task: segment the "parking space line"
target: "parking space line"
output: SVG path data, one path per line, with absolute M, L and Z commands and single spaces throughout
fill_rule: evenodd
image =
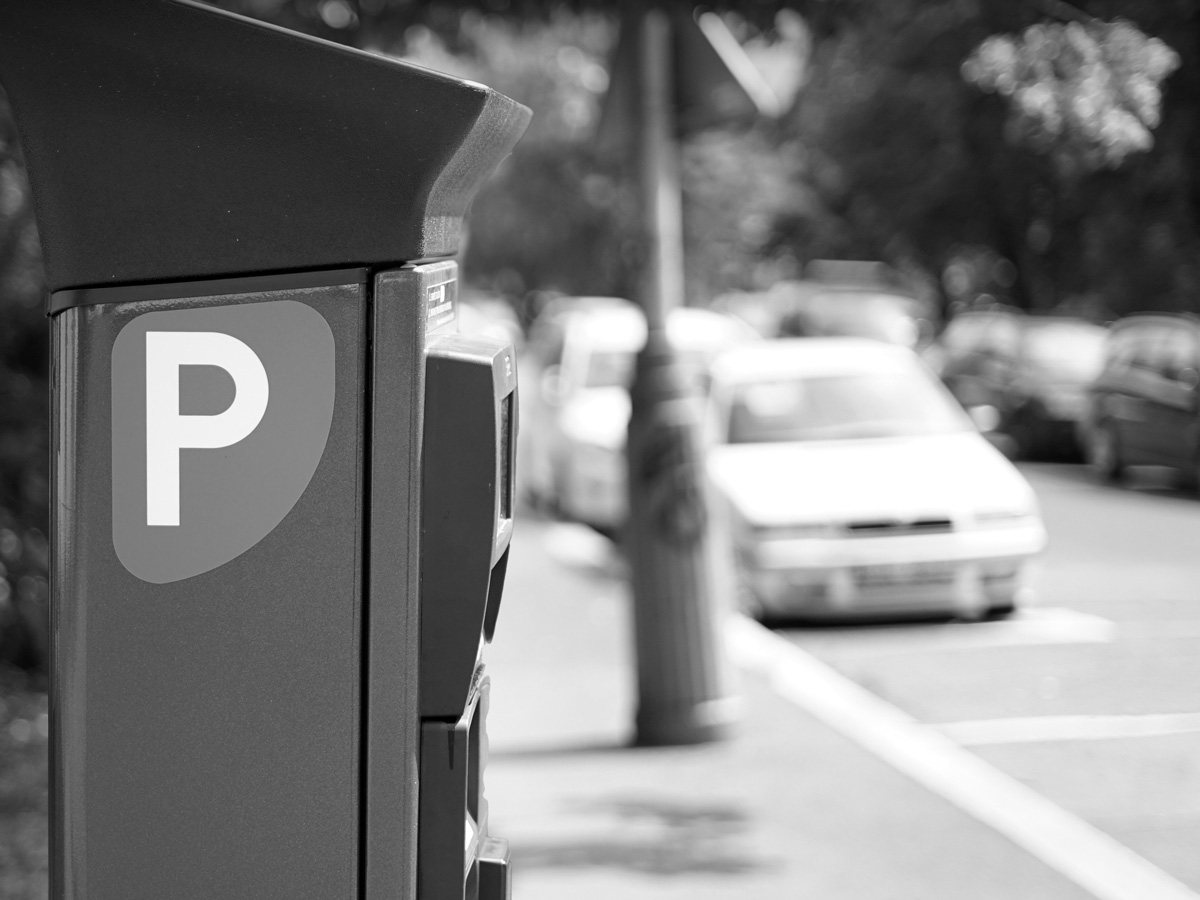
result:
M 1089 715 L 1022 717 L 940 723 L 932 726 L 959 745 L 966 746 L 1066 741 L 1108 740 L 1112 739 L 1167 736 L 1200 732 L 1200 713 L 1177 713 L 1171 714 L 1123 715 Z
M 999 832 L 1100 900 L 1200 900 L 1200 895 L 1124 845 L 954 743 L 936 729 L 929 727 L 849 680 L 794 644 L 746 617 L 731 615 L 725 633 L 729 651 L 738 666 L 764 676 L 780 696 L 790 701 L 927 788 Z
M 1112 643 L 1118 636 L 1118 626 L 1114 622 L 1095 615 L 1061 607 L 1035 607 L 1021 610 L 1009 618 L 997 621 L 940 623 L 936 625 L 908 624 L 873 626 L 865 630 L 861 627 L 834 628 L 801 632 L 803 645 L 814 647 L 833 647 L 859 655 L 875 656 L 935 652 L 950 652 L 1007 647 L 1101 643 Z

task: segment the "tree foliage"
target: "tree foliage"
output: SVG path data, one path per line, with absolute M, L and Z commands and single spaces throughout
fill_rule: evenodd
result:
M 1116 168 L 1131 154 L 1149 150 L 1153 144 L 1151 130 L 1160 124 L 1161 81 L 1179 66 L 1179 56 L 1162 41 L 1145 35 L 1126 20 L 1111 22 L 1031 24 L 1021 35 L 995 35 L 986 39 L 963 64 L 964 77 L 987 92 L 997 92 L 1011 99 L 1007 125 L 1010 141 L 1059 155 L 1064 165 L 1083 169 Z
M 0 661 L 14 662 L 34 669 L 44 660 L 48 630 L 47 535 L 48 529 L 48 335 L 42 304 L 44 278 L 32 204 L 16 130 L 6 100 L 0 94 Z
M 991 0 L 931 0 L 921 3 L 860 0 L 851 16 L 824 30 L 812 59 L 808 84 L 787 125 L 807 156 L 803 180 L 815 193 L 813 204 L 779 220 L 779 237 L 803 258 L 819 255 L 862 256 L 912 264 L 940 280 L 948 304 L 997 298 L 1036 308 L 1075 304 L 1102 313 L 1196 307 L 1196 45 L 1197 13 L 1186 3 L 1108 2 L 1073 11 L 1089 24 L 1049 19 L 1062 4 L 1012 4 Z

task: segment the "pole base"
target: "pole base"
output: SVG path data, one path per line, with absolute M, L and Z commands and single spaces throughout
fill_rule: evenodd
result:
M 649 708 L 643 707 L 638 710 L 635 721 L 636 735 L 633 743 L 637 746 L 674 746 L 700 744 L 724 740 L 730 737 L 739 718 L 738 712 L 739 702 L 735 696 L 686 704 L 678 704 L 667 707 Z

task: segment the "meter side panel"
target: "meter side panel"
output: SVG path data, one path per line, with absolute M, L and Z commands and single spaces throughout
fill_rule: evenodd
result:
M 381 272 L 376 275 L 373 310 L 373 404 L 370 458 L 371 486 L 368 609 L 366 630 L 365 775 L 364 900 L 404 900 L 416 896 L 420 722 L 419 717 L 419 588 L 421 478 L 427 335 L 454 331 L 458 263 L 448 260 Z
M 220 900 L 259 896 L 357 896 L 360 678 L 364 361 L 367 307 L 365 286 L 348 286 L 84 307 L 65 311 L 54 320 L 56 361 L 55 542 L 53 705 L 58 734 L 54 756 L 56 896 L 94 900 Z M 208 571 L 164 584 L 133 576 L 115 553 L 113 520 L 112 353 L 120 330 L 143 313 L 281 301 L 303 303 L 324 317 L 333 338 L 335 393 L 328 437 L 310 481 L 280 523 L 244 553 Z

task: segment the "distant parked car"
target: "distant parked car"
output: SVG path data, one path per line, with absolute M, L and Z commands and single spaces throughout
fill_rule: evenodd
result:
M 929 336 L 930 327 L 922 312 L 921 305 L 912 297 L 878 288 L 867 288 L 836 286 L 822 286 L 789 295 L 778 324 L 778 337 L 841 336 L 870 338 L 913 348 L 920 346 Z
M 830 283 L 812 280 L 788 280 L 777 282 L 766 291 L 726 293 L 714 299 L 713 307 L 745 320 L 765 337 L 838 336 L 866 337 L 919 349 L 927 345 L 933 337 L 932 312 L 929 306 L 901 288 L 882 284 Z
M 511 343 L 516 351 L 520 352 L 524 343 L 524 336 L 518 317 L 510 304 L 501 298 L 474 294 L 460 296 L 457 310 L 459 331 L 464 334 L 476 334 L 496 337 Z
M 946 613 L 972 617 L 1010 613 L 1029 593 L 1027 562 L 1045 546 L 1046 535 L 1032 488 L 1001 452 L 987 442 L 931 371 L 908 348 L 851 338 L 809 338 L 776 341 L 726 352 L 713 364 L 710 396 L 708 473 L 731 523 L 742 605 L 758 616 L 839 617 Z
M 937 341 L 938 373 L 962 405 L 990 431 L 998 444 L 1016 456 L 1078 456 L 1082 449 L 1078 441 L 1078 425 L 1085 411 L 1087 386 L 1100 371 L 1106 330 L 1101 326 L 1078 318 L 1026 314 L 1017 310 L 998 309 L 961 314 L 951 320 Z
M 1192 315 L 1137 315 L 1117 321 L 1111 326 L 1102 371 L 1089 390 L 1088 411 L 1080 429 L 1090 465 L 1104 480 L 1117 481 L 1128 465 L 1158 465 L 1175 467 L 1186 485 L 1200 488 L 1200 319 Z
M 518 473 L 523 496 L 568 518 L 610 533 L 623 525 L 627 508 L 624 450 L 631 406 L 629 393 L 636 357 L 647 339 L 645 316 L 637 305 L 615 298 L 566 298 L 547 308 L 531 328 L 527 357 L 522 362 L 522 438 Z M 761 337 L 747 324 L 729 316 L 698 308 L 679 308 L 668 313 L 667 335 L 698 389 L 709 360 L 724 348 Z

